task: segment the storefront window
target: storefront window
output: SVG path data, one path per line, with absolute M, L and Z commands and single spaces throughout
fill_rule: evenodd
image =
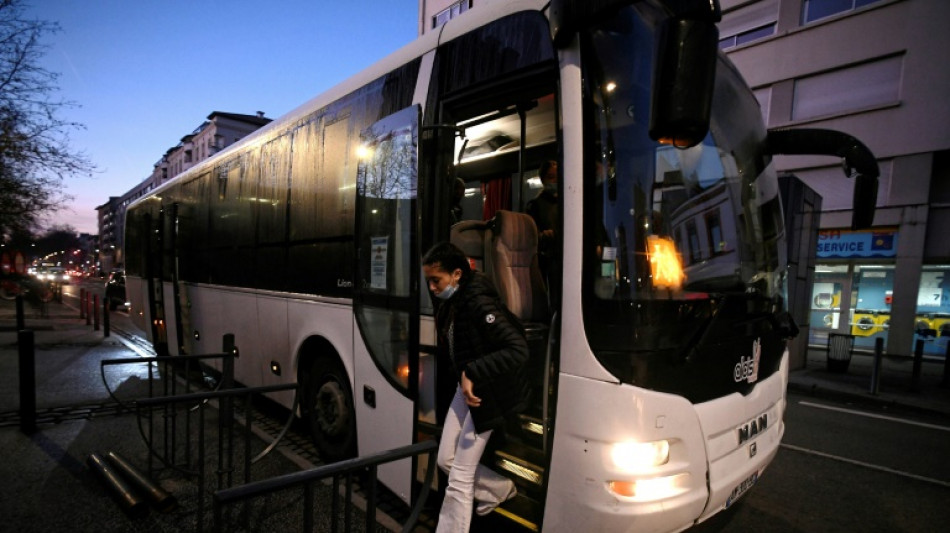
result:
M 923 266 L 917 299 L 917 305 L 915 325 L 914 344 L 911 349 L 912 354 L 918 340 L 923 341 L 923 354 L 928 355 L 935 355 L 942 356 L 946 354 L 947 345 L 950 340 L 950 265 Z
M 849 333 L 855 336 L 855 347 L 873 350 L 877 338 L 883 338 L 886 345 L 891 316 L 891 307 L 894 279 L 894 266 L 863 265 L 854 267 L 850 328 Z
M 848 265 L 817 265 L 814 280 L 811 304 L 809 343 L 822 345 L 826 344 L 828 333 L 839 330 L 840 320 L 840 308 L 843 289 L 848 283 Z
M 845 229 L 826 229 L 820 231 L 816 257 L 818 261 L 828 261 L 816 265 L 811 306 L 809 344 L 826 345 L 828 333 L 833 332 L 854 335 L 856 349 L 872 351 L 878 338 L 883 339 L 885 348 L 890 325 L 895 272 L 894 259 L 896 255 L 898 233 L 896 228 L 876 228 L 868 231 L 853 231 Z

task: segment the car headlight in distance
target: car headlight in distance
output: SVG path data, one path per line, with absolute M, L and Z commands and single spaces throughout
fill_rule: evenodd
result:
M 652 442 L 623 442 L 613 444 L 611 448 L 611 459 L 615 467 L 621 471 L 633 473 L 643 471 L 649 468 L 659 466 L 667 463 L 669 459 L 670 443 L 666 439 Z

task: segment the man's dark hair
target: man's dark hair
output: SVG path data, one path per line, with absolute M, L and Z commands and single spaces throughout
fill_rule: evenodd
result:
M 425 255 L 422 261 L 423 265 L 434 265 L 438 264 L 443 270 L 450 273 L 457 269 L 462 271 L 463 277 L 468 275 L 471 271 L 470 265 L 467 256 L 459 248 L 447 241 L 443 241 L 433 246 Z

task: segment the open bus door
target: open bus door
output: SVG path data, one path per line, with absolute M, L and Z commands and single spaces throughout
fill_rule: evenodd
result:
M 359 450 L 361 455 L 392 449 L 411 444 L 415 433 L 415 400 L 418 396 L 419 352 L 418 300 L 420 272 L 416 237 L 418 134 L 420 107 L 412 106 L 379 121 L 362 132 L 358 167 L 356 212 L 357 274 L 354 290 L 356 331 L 354 335 L 354 392 Z M 413 461 L 407 459 L 379 467 L 379 479 L 406 501 L 410 502 Z

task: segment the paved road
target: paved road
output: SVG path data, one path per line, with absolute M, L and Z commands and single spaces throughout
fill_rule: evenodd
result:
M 777 458 L 756 487 L 733 511 L 697 528 L 695 532 L 716 531 L 822 532 L 843 531 L 922 531 L 943 530 L 950 519 L 950 466 L 950 419 L 889 410 L 876 410 L 791 394 L 787 412 L 787 428 L 783 446 Z M 40 387 L 59 382 L 57 392 L 61 399 L 92 392 L 80 387 L 72 388 L 64 383 L 79 383 L 94 370 L 98 373 L 98 363 L 78 356 L 84 347 L 58 347 L 49 353 L 62 353 L 73 358 L 68 366 L 63 359 L 46 369 L 69 379 L 41 380 Z M 65 423 L 45 430 L 41 435 L 69 452 L 64 456 L 80 460 L 86 455 L 86 443 L 93 449 L 102 436 L 88 431 L 92 426 L 114 419 L 92 417 L 90 422 Z M 78 286 L 71 286 L 63 293 L 66 304 L 77 305 Z M 501 531 L 499 522 L 476 523 L 476 530 Z M 87 484 L 85 493 L 102 495 L 101 487 Z M 3 447 L 14 450 L 15 429 L 4 434 L 12 440 Z M 108 356 L 110 344 L 97 346 L 97 355 Z M 69 486 L 62 478 L 42 486 Z M 102 528 L 101 515 L 96 518 L 101 530 L 122 530 Z M 115 431 L 128 435 L 128 429 L 117 427 Z M 4 472 L 5 479 L 13 475 L 13 470 Z M 115 342 L 115 350 L 122 350 L 122 344 Z M 23 468 L 16 468 L 17 476 L 22 476 Z M 142 376 L 122 376 L 123 380 Z M 105 509 L 114 513 L 114 505 Z M 38 465 L 37 473 L 46 471 Z M 65 430 L 73 432 L 59 436 Z
M 843 531 L 882 532 L 914 532 L 943 530 L 950 521 L 950 424 L 946 419 L 930 419 L 920 415 L 858 408 L 791 394 L 789 398 L 786 436 L 779 454 L 758 485 L 733 512 L 712 523 L 694 529 L 702 531 L 837 532 Z

